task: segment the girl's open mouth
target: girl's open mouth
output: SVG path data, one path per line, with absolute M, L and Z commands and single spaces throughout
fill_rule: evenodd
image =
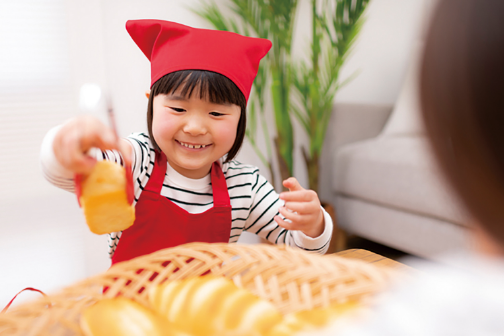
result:
M 202 150 L 212 145 L 210 144 L 194 144 L 186 143 L 176 140 L 175 140 L 179 145 L 185 149 L 190 150 L 194 150 L 192 151 L 198 150 Z

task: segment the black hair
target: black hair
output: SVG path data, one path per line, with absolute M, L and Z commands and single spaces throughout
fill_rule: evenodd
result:
M 152 131 L 153 109 L 153 98 L 160 94 L 170 94 L 181 89 L 181 95 L 189 99 L 195 91 L 195 89 L 199 89 L 199 99 L 205 99 L 216 104 L 225 104 L 229 103 L 237 105 L 241 108 L 241 112 L 236 135 L 235 141 L 227 155 L 226 162 L 231 161 L 237 154 L 243 143 L 246 126 L 246 99 L 244 95 L 236 85 L 228 78 L 216 72 L 201 70 L 182 70 L 167 74 L 159 79 L 152 85 L 147 110 L 147 125 L 150 138 L 156 150 L 160 150 L 154 138 Z

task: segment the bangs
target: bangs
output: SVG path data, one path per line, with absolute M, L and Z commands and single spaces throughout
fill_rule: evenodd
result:
M 191 98 L 195 92 L 199 92 L 199 98 L 215 104 L 225 104 L 230 103 L 242 107 L 246 105 L 246 101 L 244 95 L 239 89 L 231 80 L 224 76 L 215 72 L 200 70 L 182 70 L 165 75 L 153 84 L 152 91 L 153 96 L 160 94 L 172 94 L 176 91 L 180 90 L 180 94 L 186 98 Z

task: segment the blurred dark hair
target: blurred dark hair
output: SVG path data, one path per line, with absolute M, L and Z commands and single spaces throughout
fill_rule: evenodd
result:
M 214 72 L 201 70 L 183 70 L 167 74 L 154 83 L 152 87 L 149 98 L 147 112 L 147 125 L 150 138 L 156 150 L 161 150 L 156 142 L 152 133 L 153 107 L 153 98 L 160 94 L 170 94 L 181 88 L 181 95 L 189 99 L 197 88 L 199 91 L 199 99 L 205 99 L 216 104 L 224 104 L 229 103 L 237 105 L 241 108 L 241 113 L 237 129 L 236 139 L 226 158 L 226 162 L 232 160 L 237 154 L 243 143 L 246 126 L 246 100 L 244 95 L 232 81 L 223 75 Z
M 491 235 L 500 245 L 504 247 L 504 0 L 440 0 L 431 20 L 422 63 L 420 93 L 425 126 L 436 156 L 444 174 L 466 207 L 485 231 Z

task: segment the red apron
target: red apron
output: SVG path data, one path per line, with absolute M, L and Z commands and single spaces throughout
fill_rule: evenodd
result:
M 131 227 L 123 231 L 116 249 L 112 257 L 112 264 L 127 260 L 163 249 L 191 242 L 229 242 L 231 227 L 231 206 L 225 178 L 219 165 L 214 161 L 211 171 L 211 181 L 213 193 L 214 206 L 201 214 L 191 214 L 160 194 L 167 168 L 167 160 L 164 153 L 157 152 L 153 170 L 146 186 L 142 192 L 135 207 L 136 219 Z

